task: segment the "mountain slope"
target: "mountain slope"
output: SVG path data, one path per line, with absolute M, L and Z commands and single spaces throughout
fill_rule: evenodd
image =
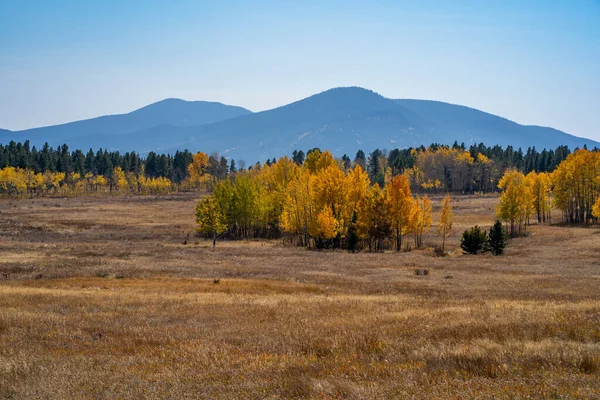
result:
M 180 126 L 195 126 L 227 119 L 252 113 L 241 107 L 225 105 L 220 103 L 199 101 L 191 102 L 178 99 L 166 99 L 126 114 L 110 115 L 58 125 L 13 132 L 14 140 L 31 140 L 32 144 L 40 145 L 47 141 L 52 145 L 57 145 L 67 142 L 72 148 L 75 143 L 84 145 L 87 137 L 115 135 L 125 135 L 157 126 L 166 125 L 175 127 Z M 111 138 L 104 147 L 118 145 L 118 140 Z M 86 148 L 90 146 L 82 146 Z
M 314 147 L 326 148 L 340 155 L 347 151 L 355 151 L 359 148 L 371 149 L 377 147 L 396 147 L 394 138 L 405 135 L 416 135 L 410 130 L 414 122 L 408 119 L 404 114 L 411 115 L 410 111 L 371 91 L 359 88 L 336 88 L 275 109 L 256 113 L 197 127 L 156 127 L 133 134 L 124 139 L 123 146 L 131 146 L 143 140 L 154 143 L 162 150 L 173 150 L 186 146 L 193 150 L 218 151 L 228 156 L 253 161 L 290 154 L 295 149 L 308 149 Z M 413 141 L 420 144 L 422 140 Z
M 456 141 L 468 144 L 483 142 L 487 145 L 499 144 L 503 146 L 549 148 L 566 145 L 572 148 L 585 145 L 589 147 L 600 146 L 598 142 L 573 136 L 555 129 L 536 126 L 524 126 L 503 118 L 467 107 L 426 100 L 393 100 L 362 88 L 349 87 L 332 89 L 275 109 L 256 113 L 243 109 L 215 103 L 185 102 L 178 100 L 165 100 L 125 115 L 106 117 L 53 127 L 11 133 L 4 135 L 16 140 L 33 139 L 33 145 L 48 140 L 53 146 L 67 142 L 71 148 L 104 148 L 145 153 L 152 151 L 171 152 L 186 148 L 192 151 L 219 152 L 228 157 L 244 160 L 249 163 L 290 154 L 295 149 L 307 150 L 314 147 L 328 149 L 338 156 L 345 153 L 353 157 L 359 149 L 369 152 L 376 148 L 416 147 L 433 143 L 451 144 Z
M 128 146 L 147 138 L 159 141 L 163 150 L 172 151 L 185 146 L 193 150 L 216 151 L 237 159 L 244 159 L 248 162 L 290 154 L 294 149 L 327 148 L 339 156 L 345 153 L 353 157 L 359 149 L 370 151 L 376 148 L 414 147 L 434 143 L 452 144 L 455 140 L 467 144 L 483 142 L 488 145 L 499 144 L 503 146 L 549 148 L 566 145 L 572 148 L 585 145 L 589 147 L 600 146 L 598 142 L 573 136 L 551 128 L 520 125 L 507 119 L 467 107 L 432 101 L 412 100 L 391 100 L 362 88 L 336 88 L 282 107 L 197 127 L 185 127 L 174 129 L 159 127 L 135 133 L 129 139 Z M 173 146 L 160 138 L 166 135 L 169 137 Z
M 581 147 L 585 144 L 593 146 L 598 144 L 591 140 L 574 136 L 552 128 L 522 125 L 501 117 L 468 107 L 450 104 L 437 101 L 400 99 L 395 102 L 421 116 L 429 121 L 430 137 L 433 141 L 444 143 L 454 142 L 453 138 L 461 138 L 466 143 L 476 143 L 483 142 L 487 144 L 499 144 L 504 146 L 511 145 L 515 147 L 527 147 L 532 146 L 554 148 L 560 145 L 566 145 L 572 148 Z

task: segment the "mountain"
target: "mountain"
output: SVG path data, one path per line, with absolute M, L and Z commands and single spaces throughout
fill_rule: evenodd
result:
M 238 107 L 225 106 L 217 103 L 187 102 L 172 99 L 153 104 L 129 114 L 105 117 L 52 127 L 9 133 L 11 139 L 35 138 L 33 145 L 47 140 L 54 146 L 66 141 L 71 148 L 106 148 L 145 153 L 149 151 L 171 152 L 186 148 L 192 151 L 219 152 L 227 157 L 244 160 L 248 163 L 291 154 L 294 149 L 306 150 L 316 147 L 329 150 L 339 156 L 345 153 L 353 157 L 359 149 L 369 152 L 376 148 L 416 147 L 433 143 L 451 144 L 455 141 L 469 144 L 482 142 L 486 144 L 520 147 L 554 148 L 560 145 L 572 147 L 600 146 L 598 142 L 573 136 L 551 128 L 521 125 L 509 120 L 471 108 L 441 102 L 424 100 L 388 99 L 372 91 L 356 87 L 332 89 L 275 109 L 254 113 Z M 212 112 L 208 112 L 208 105 L 215 107 Z
M 29 140 L 34 144 L 41 145 L 46 141 L 55 146 L 66 142 L 72 148 L 88 148 L 87 137 L 107 137 L 106 143 L 98 147 L 121 148 L 118 136 L 125 135 L 158 126 L 180 127 L 187 126 L 195 126 L 232 118 L 252 112 L 241 107 L 226 105 L 220 103 L 199 101 L 190 102 L 178 99 L 167 99 L 149 105 L 126 114 L 110 115 L 58 125 L 12 132 L 10 136 L 12 140 Z M 136 150 L 135 146 L 127 150 Z

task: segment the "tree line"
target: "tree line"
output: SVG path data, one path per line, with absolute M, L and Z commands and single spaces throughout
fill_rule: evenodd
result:
M 149 178 L 166 178 L 175 183 L 184 182 L 188 177 L 188 166 L 192 161 L 193 155 L 189 150 L 178 151 L 173 155 L 150 152 L 145 158 L 135 152 L 127 152 L 123 154 L 117 151 L 109 151 L 103 148 L 94 152 L 91 148 L 85 153 L 81 150 L 70 151 L 69 147 L 65 144 L 56 148 L 51 147 L 47 143 L 40 149 L 30 145 L 29 141 L 19 142 L 12 141 L 5 145 L 0 144 L 0 169 L 7 167 L 12 167 L 31 170 L 37 173 L 64 173 L 68 175 L 74 172 L 83 176 L 89 173 L 93 175 L 101 175 L 108 179 L 112 179 L 112 174 L 115 167 L 119 167 L 126 173 L 133 173 L 138 174 L 143 171 L 144 175 Z M 222 178 L 228 174 L 228 161 L 223 157 L 215 154 L 208 157 L 210 172 L 215 176 Z
M 413 195 L 411 188 L 416 166 L 394 176 L 389 171 L 384 176 L 384 185 L 371 181 L 367 170 L 356 163 L 350 168 L 340 159 L 335 159 L 329 152 L 316 149 L 308 153 L 301 164 L 285 157 L 262 167 L 239 173 L 232 177 L 215 183 L 212 196 L 207 196 L 199 202 L 196 213 L 200 231 L 214 238 L 220 234 L 236 239 L 257 237 L 272 238 L 286 232 L 297 238 L 300 245 L 319 248 L 346 248 L 350 250 L 365 249 L 381 252 L 384 240 L 393 240 L 395 250 L 402 251 L 405 236 L 412 236 L 416 248 L 423 246 L 422 235 L 431 228 L 431 201 L 427 195 Z M 506 223 L 508 232 L 512 237 L 526 234 L 531 219 L 536 218 L 539 224 L 550 220 L 553 206 L 562 211 L 563 222 L 580 223 L 596 222 L 600 216 L 600 152 L 581 149 L 567 155 L 552 173 L 532 171 L 526 174 L 515 168 L 504 171 L 496 185 L 501 192 L 497 215 Z M 436 150 L 426 149 L 420 152 L 428 159 L 437 155 L 456 157 L 459 162 L 473 163 L 474 159 L 464 150 L 442 147 Z M 441 220 L 436 229 L 442 238 L 442 249 L 452 225 L 452 215 L 449 194 L 442 204 Z M 490 243 L 498 243 L 501 232 L 496 227 Z M 472 232 L 471 237 L 482 238 L 482 232 Z M 482 164 L 485 156 L 477 154 L 477 158 Z M 457 173 L 455 179 L 468 179 Z
M 498 185 L 502 191 L 497 215 L 508 224 L 509 235 L 516 236 L 525 234 L 531 218 L 537 219 L 538 223 L 550 221 L 552 207 L 559 209 L 562 214 L 562 221 L 566 223 L 586 224 L 597 222 L 600 217 L 600 151 L 590 151 L 586 149 L 580 149 L 567 156 L 552 173 L 540 172 L 531 172 L 526 175 L 514 168 L 506 171 Z
M 370 181 L 383 186 L 387 175 L 407 174 L 414 191 L 465 193 L 497 191 L 497 185 L 505 171 L 513 168 L 525 173 L 534 172 L 551 172 L 571 153 L 567 146 L 560 146 L 553 150 L 543 150 L 539 152 L 533 147 L 524 152 L 509 146 L 504 149 L 500 146 L 487 147 L 482 143 L 468 147 L 455 142 L 452 146 L 433 144 L 428 147 L 397 149 L 391 151 L 376 149 L 367 156 L 360 149 L 353 160 L 345 154 L 341 159 L 346 171 L 357 164 L 367 171 Z M 305 155 L 302 151 L 294 151 L 292 159 L 301 166 Z
M 142 169 L 139 173 L 123 171 L 122 167 L 118 166 L 111 171 L 110 177 L 89 172 L 83 175 L 77 172 L 70 173 L 45 171 L 44 173 L 35 171 L 31 169 L 24 169 L 12 167 L 7 167 L 0 169 L 0 194 L 12 197 L 53 195 L 66 196 L 90 194 L 128 194 L 132 193 L 141 194 L 149 194 L 170 193 L 176 188 L 168 178 L 160 177 L 153 178 L 145 175 Z
M 358 165 L 368 173 L 370 181 L 383 186 L 387 174 L 393 176 L 409 171 L 413 189 L 419 189 L 456 192 L 496 191 L 496 185 L 506 169 L 515 168 L 522 172 L 551 172 L 571 153 L 567 146 L 560 146 L 555 149 L 538 151 L 533 146 L 524 152 L 511 146 L 504 148 L 500 146 L 488 147 L 481 143 L 467 148 L 464 144 L 454 143 L 453 147 L 436 144 L 427 147 L 387 150 L 376 149 L 368 155 L 360 149 L 352 160 L 347 154 L 340 158 L 346 171 Z M 189 177 L 188 166 L 193 160 L 193 155 L 189 150 L 177 151 L 174 155 L 151 152 L 144 157 L 135 152 L 122 153 L 104 149 L 83 151 L 79 150 L 70 151 L 67 144 L 53 148 L 46 143 L 40 150 L 27 141 L 23 143 L 12 141 L 5 145 L 0 144 L 0 168 L 11 167 L 32 170 L 37 173 L 56 172 L 101 175 L 109 179 L 115 167 L 119 167 L 125 172 L 139 173 L 143 170 L 145 175 L 152 178 L 163 177 L 175 183 L 185 182 Z M 209 175 L 222 180 L 231 173 L 246 169 L 244 161 L 228 160 L 216 153 L 207 156 Z M 312 149 L 305 154 L 302 150 L 293 150 L 292 159 L 300 167 Z M 262 163 L 257 163 L 247 168 L 251 169 L 275 163 L 277 159 L 269 159 Z

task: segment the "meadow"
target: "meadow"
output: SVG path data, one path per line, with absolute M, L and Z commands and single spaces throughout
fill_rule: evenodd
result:
M 283 245 L 283 240 L 219 241 L 213 250 L 211 242 L 195 236 L 194 209 L 199 196 L 196 192 L 154 196 L 0 199 L 0 398 L 88 398 L 101 399 L 128 398 L 315 398 L 319 399 L 418 398 L 553 398 L 600 398 L 600 228 L 531 224 L 528 236 L 511 240 L 503 256 L 462 254 L 459 248 L 461 231 L 477 223 L 489 230 L 495 216 L 498 196 L 454 196 L 454 230 L 447 242 L 448 257 L 435 257 L 433 247 L 441 242 L 434 229 L 424 236 L 425 248 L 408 252 L 352 253 L 341 251 L 313 251 Z M 434 225 L 439 219 L 441 197 L 432 196 Z

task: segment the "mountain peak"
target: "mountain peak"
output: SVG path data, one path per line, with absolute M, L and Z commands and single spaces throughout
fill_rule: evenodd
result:
M 357 113 L 377 109 L 387 109 L 396 107 L 395 103 L 373 91 L 359 87 L 338 87 L 330 89 L 276 109 L 274 110 L 295 110 L 298 115 L 307 114 L 328 114 L 332 116 Z
M 354 98 L 362 100 L 369 99 L 386 99 L 383 96 L 371 90 L 356 86 L 351 86 L 347 87 L 338 87 L 327 90 L 309 97 L 307 98 L 313 98 L 320 97 L 337 99 L 344 98 Z

